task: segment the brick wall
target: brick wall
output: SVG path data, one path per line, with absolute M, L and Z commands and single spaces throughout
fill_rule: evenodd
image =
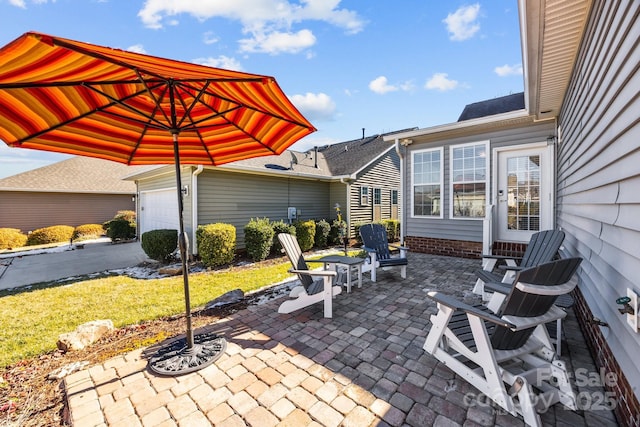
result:
M 615 393 L 616 399 L 615 413 L 618 421 L 622 426 L 640 426 L 640 404 L 620 367 L 617 363 L 598 325 L 591 321 L 593 319 L 593 315 L 579 289 L 574 290 L 575 302 L 574 309 L 578 322 L 589 347 L 592 356 L 598 368 L 603 368 L 607 373 L 612 372 L 615 376 L 616 380 L 613 386 L 605 385 L 607 391 Z
M 407 236 L 404 243 L 411 251 L 430 254 L 456 257 L 477 259 L 481 258 L 482 252 L 482 242 L 463 241 L 410 236 Z

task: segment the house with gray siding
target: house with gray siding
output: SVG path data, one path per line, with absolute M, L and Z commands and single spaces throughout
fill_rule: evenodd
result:
M 560 255 L 582 257 L 574 310 L 601 373 L 588 373 L 606 379 L 607 396 L 599 396 L 614 409 L 620 425 L 640 426 L 640 366 L 635 359 L 640 351 L 637 307 L 632 315 L 619 313 L 618 297 L 640 295 L 640 114 L 640 21 L 640 2 L 623 0 L 535 1 L 519 0 L 525 92 L 467 106 L 458 122 L 391 135 L 383 138 L 397 146 L 401 160 L 402 235 L 405 245 L 416 251 L 474 257 L 490 250 L 521 250 L 535 230 L 558 228 L 567 233 Z
M 384 141 L 381 134 L 316 148 L 304 152 L 289 150 L 278 156 L 268 156 L 240 161 L 220 166 L 182 166 L 183 213 L 185 229 L 191 241 L 195 243 L 195 231 L 199 225 L 214 223 L 227 223 L 236 226 L 237 249 L 244 249 L 244 227 L 251 218 L 268 218 L 273 221 L 316 220 L 325 219 L 331 222 L 337 218 L 336 203 L 353 234 L 353 224 L 398 218 L 399 158 L 394 146 Z M 148 167 L 125 178 L 136 183 L 138 198 L 138 233 L 162 228 L 178 229 L 177 193 L 173 166 Z M 191 251 L 197 253 L 196 244 L 191 244 Z
M 25 233 L 40 228 L 56 225 L 76 226 L 91 223 L 102 223 L 113 218 L 118 210 L 135 210 L 135 201 L 136 189 L 134 183 L 121 180 L 125 176 L 131 174 L 139 168 L 105 160 L 78 156 L 36 169 L 0 179 L 0 228 L 16 228 Z

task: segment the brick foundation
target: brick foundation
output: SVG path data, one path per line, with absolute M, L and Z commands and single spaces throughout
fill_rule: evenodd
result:
M 451 256 L 465 258 L 477 259 L 481 258 L 482 252 L 482 242 L 477 242 L 441 239 L 421 237 L 407 236 L 404 243 L 411 251 L 436 255 Z
M 612 372 L 615 376 L 616 380 L 614 385 L 605 385 L 607 391 L 614 393 L 616 401 L 615 414 L 618 421 L 622 426 L 640 426 L 640 404 L 620 367 L 617 363 L 603 335 L 599 326 L 592 322 L 593 315 L 579 289 L 575 289 L 574 294 L 576 302 L 574 309 L 578 323 L 586 340 L 592 356 L 598 368 L 603 368 L 607 373 Z

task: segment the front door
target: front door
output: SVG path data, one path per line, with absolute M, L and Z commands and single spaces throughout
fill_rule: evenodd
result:
M 501 149 L 498 153 L 497 195 L 497 239 L 504 241 L 527 242 L 534 232 L 554 228 L 553 213 L 553 147 L 545 144 L 523 148 Z

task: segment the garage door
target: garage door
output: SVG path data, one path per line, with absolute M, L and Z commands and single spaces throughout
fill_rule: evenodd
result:
M 147 231 L 159 229 L 179 229 L 178 206 L 176 188 L 144 192 L 140 192 L 140 218 L 139 225 L 141 234 Z

